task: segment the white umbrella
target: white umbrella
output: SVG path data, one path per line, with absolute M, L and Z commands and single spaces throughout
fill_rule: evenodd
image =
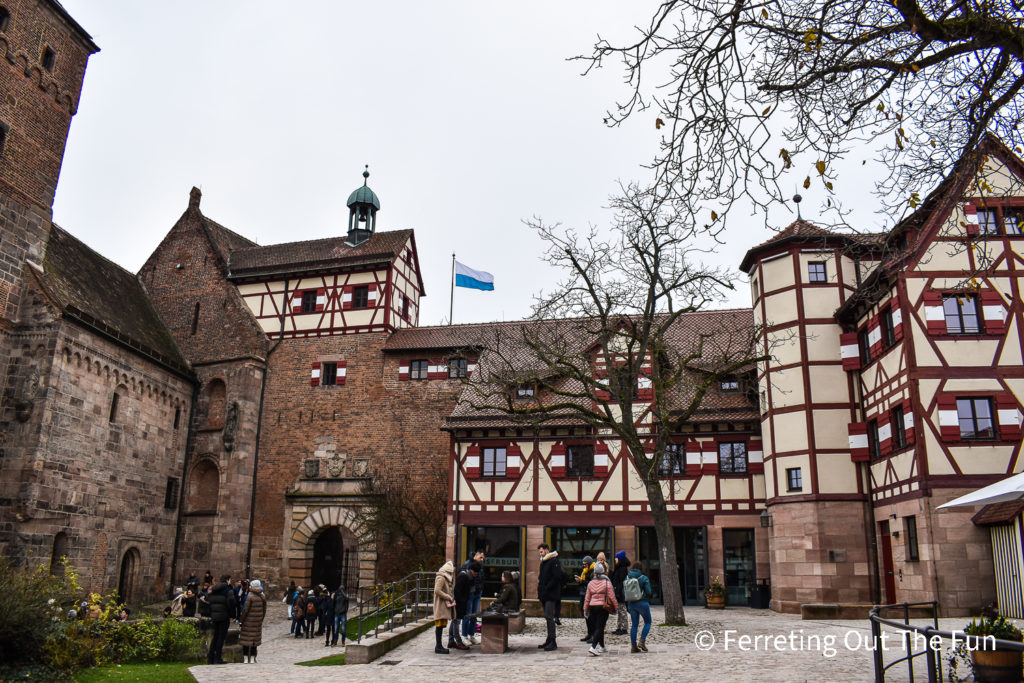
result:
M 938 509 L 955 507 L 972 506 L 1020 500 L 1024 497 L 1024 472 L 1022 472 L 958 498 L 939 506 Z

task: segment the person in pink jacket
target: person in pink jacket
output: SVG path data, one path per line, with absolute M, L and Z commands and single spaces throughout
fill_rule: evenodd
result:
M 605 565 L 601 563 L 595 563 L 593 579 L 588 584 L 584 602 L 588 621 L 591 625 L 593 638 L 592 645 L 588 650 L 592 656 L 597 656 L 606 651 L 604 644 L 605 627 L 610 613 L 604 609 L 606 600 L 618 609 L 618 603 L 615 597 L 613 586 L 607 574 Z

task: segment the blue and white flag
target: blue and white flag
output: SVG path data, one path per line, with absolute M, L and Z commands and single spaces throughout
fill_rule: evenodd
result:
M 455 266 L 455 286 L 460 287 L 489 291 L 494 290 L 494 278 L 492 274 L 482 271 L 478 271 L 470 268 L 456 261 Z

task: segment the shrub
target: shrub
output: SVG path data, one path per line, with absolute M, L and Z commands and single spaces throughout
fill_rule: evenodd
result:
M 74 607 L 79 590 L 77 576 L 72 567 L 65 565 L 63 574 L 58 576 L 51 575 L 46 565 L 34 569 L 12 566 L 7 558 L 0 558 L 0 668 L 23 662 L 38 661 L 42 648 L 57 626 L 61 617 Z

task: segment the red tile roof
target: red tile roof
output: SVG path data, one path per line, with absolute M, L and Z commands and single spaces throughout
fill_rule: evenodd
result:
M 271 274 L 284 271 L 295 272 L 308 272 L 327 268 L 348 267 L 390 262 L 399 256 L 412 235 L 412 229 L 374 233 L 368 240 L 356 246 L 349 245 L 344 237 L 339 237 L 236 249 L 230 253 L 229 265 L 230 277 L 235 278 Z

